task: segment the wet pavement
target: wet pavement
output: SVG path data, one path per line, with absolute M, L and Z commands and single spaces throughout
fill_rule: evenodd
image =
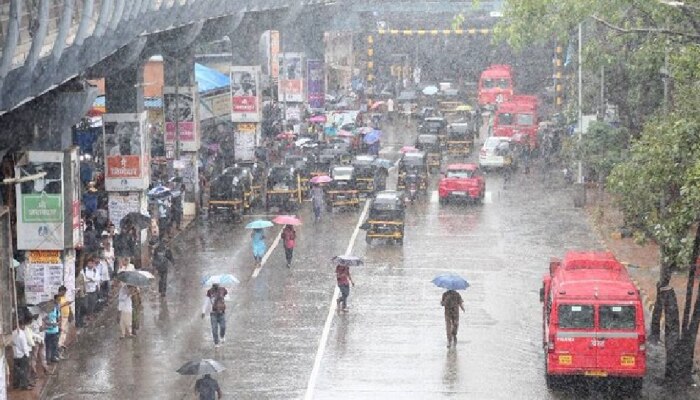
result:
M 142 330 L 137 338 L 120 340 L 115 311 L 110 324 L 82 335 L 44 394 L 46 399 L 180 399 L 192 397 L 194 378 L 176 374 L 175 369 L 190 358 L 216 358 L 229 368 L 217 376 L 227 399 L 429 399 L 452 398 L 497 399 L 513 398 L 539 399 L 620 398 L 618 393 L 585 381 L 572 392 L 549 392 L 544 383 L 540 307 L 538 291 L 550 257 L 562 255 L 567 248 L 594 249 L 601 248 L 582 210 L 574 209 L 570 191 L 555 176 L 543 183 L 541 173 L 519 174 L 505 191 L 498 173 L 488 173 L 485 205 L 438 205 L 434 178 L 431 195 L 409 207 L 404 246 L 376 241 L 369 247 L 357 226 L 365 209 L 325 214 L 318 224 L 311 222 L 308 203 L 300 213 L 307 225 L 299 226 L 293 268 L 287 269 L 281 244 L 273 250 L 260 270 L 254 269 L 249 233 L 242 225 L 220 220 L 199 221 L 175 243 L 176 270 L 171 272 L 167 297 L 163 301 L 152 290 L 146 298 Z M 208 319 L 200 319 L 204 290 L 198 282 L 204 274 L 233 272 L 242 282 L 231 290 L 227 305 L 228 339 L 222 347 L 214 349 Z M 456 348 L 447 350 L 440 290 L 429 283 L 435 274 L 454 271 L 468 279 L 472 286 L 462 294 L 467 308 L 460 321 L 459 343 Z M 328 260 L 347 251 L 364 258 L 366 264 L 351 271 L 357 285 L 351 289 L 349 313 L 337 314 L 333 308 L 334 271 Z M 692 398 L 694 394 L 668 394 L 659 385 L 659 349 L 651 347 L 650 377 L 645 381 L 645 399 Z M 396 158 L 395 150 L 412 138 L 395 132 L 385 144 L 384 155 Z M 270 245 L 281 230 L 276 227 L 267 230 Z

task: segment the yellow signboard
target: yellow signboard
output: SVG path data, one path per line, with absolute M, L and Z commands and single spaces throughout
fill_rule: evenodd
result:
M 29 252 L 28 259 L 29 263 L 36 264 L 54 264 L 61 263 L 61 252 L 57 250 L 34 250 Z

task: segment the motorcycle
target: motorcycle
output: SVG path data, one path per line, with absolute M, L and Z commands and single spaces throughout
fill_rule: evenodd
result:
M 411 175 L 406 176 L 406 193 L 407 191 L 406 201 L 412 203 L 418 200 L 419 192 L 419 180 L 417 175 Z

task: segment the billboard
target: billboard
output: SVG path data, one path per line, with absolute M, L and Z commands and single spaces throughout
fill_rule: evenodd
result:
M 258 139 L 259 131 L 258 133 L 259 124 L 251 123 L 237 123 L 234 129 L 234 156 L 236 161 L 251 161 L 255 159 L 255 148 L 258 143 Z
M 145 126 L 146 122 L 146 112 L 139 114 L 103 114 L 105 165 L 105 186 L 107 191 L 138 191 L 147 189 L 150 181 L 150 143 Z
M 303 61 L 303 53 L 282 53 L 279 57 L 279 68 L 280 66 L 278 85 L 278 97 L 281 102 L 304 102 Z
M 324 65 L 321 60 L 307 60 L 307 95 L 309 106 L 314 109 L 323 109 L 325 105 L 325 82 Z
M 280 32 L 275 30 L 270 32 L 270 56 L 269 60 L 270 66 L 269 70 L 273 81 L 277 80 L 279 77 L 279 66 L 278 59 L 280 52 Z
M 231 117 L 233 122 L 261 122 L 260 72 L 260 66 L 232 66 L 230 72 L 231 96 Z
M 165 143 L 174 145 L 178 137 L 178 129 L 179 131 L 180 151 L 197 151 L 199 148 L 199 139 L 198 96 L 196 87 L 169 87 L 167 86 L 163 88 L 163 99 L 165 134 Z
M 17 250 L 61 250 L 65 248 L 64 237 L 65 239 L 64 220 L 65 216 L 64 203 L 63 165 L 64 152 L 28 151 L 16 165 L 16 176 L 24 181 L 16 185 L 17 219 Z
M 38 304 L 52 299 L 57 292 L 59 287 L 64 284 L 64 269 L 60 251 L 49 251 L 33 250 L 28 252 L 27 263 L 25 267 L 25 296 L 27 304 Z

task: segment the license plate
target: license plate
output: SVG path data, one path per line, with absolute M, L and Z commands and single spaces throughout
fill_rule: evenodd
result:
M 572 355 L 559 355 L 559 364 L 562 365 L 571 365 L 572 363 Z
M 634 366 L 636 362 L 635 356 L 621 356 L 621 358 L 620 362 L 622 366 Z
M 459 196 L 465 196 L 467 193 L 463 191 L 455 191 L 451 193 L 454 195 Z
M 596 370 L 593 370 L 589 371 L 585 371 L 584 374 L 585 376 L 600 377 L 607 377 L 608 375 L 609 374 L 605 371 Z

